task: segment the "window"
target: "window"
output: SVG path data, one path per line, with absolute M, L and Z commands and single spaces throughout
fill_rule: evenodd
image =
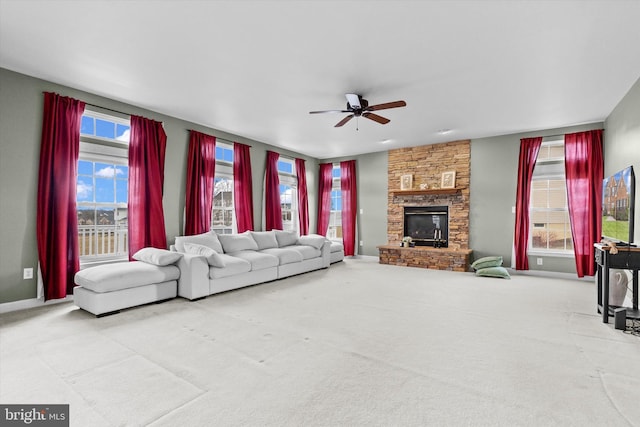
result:
M 219 234 L 229 234 L 233 233 L 237 230 L 236 226 L 233 193 L 234 186 L 233 177 L 233 147 L 232 145 L 217 141 L 216 144 L 216 167 L 214 181 L 214 187 L 212 209 L 212 217 L 211 230 Z
M 342 217 L 341 219 L 342 211 L 341 178 L 341 170 L 339 164 L 334 164 L 332 172 L 333 181 L 332 179 L 331 202 L 329 224 L 327 235 L 328 239 L 342 239 Z
M 295 174 L 295 160 L 280 156 L 277 164 L 280 186 L 279 185 L 280 200 L 282 216 L 283 230 L 298 230 L 297 187 L 297 177 Z
M 86 110 L 81 120 L 80 148 L 76 192 L 80 259 L 81 263 L 120 259 L 126 259 L 128 255 L 128 147 L 130 126 L 129 120 L 92 111 Z
M 530 209 L 530 233 L 529 252 L 557 253 L 573 252 L 573 246 L 567 202 L 566 185 L 564 165 L 564 139 L 557 140 L 543 141 L 536 161 L 531 184 Z

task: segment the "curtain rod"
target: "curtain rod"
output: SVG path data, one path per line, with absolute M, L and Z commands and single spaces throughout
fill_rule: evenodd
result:
M 188 129 L 186 130 L 190 132 L 193 131 L 198 132 L 204 134 L 215 137 L 217 142 L 219 140 L 227 143 L 232 144 L 236 143 L 236 141 L 232 141 L 215 135 L 210 135 L 198 130 L 192 129 Z M 251 148 L 252 146 L 248 144 L 239 143 L 247 146 Z
M 113 112 L 129 116 L 131 116 L 135 114 L 128 113 L 113 109 L 97 105 L 86 102 L 85 101 L 85 105 L 97 108 L 104 110 Z
M 543 135 L 542 138 L 548 138 L 559 137 L 563 137 L 567 134 L 556 134 L 557 135 Z M 580 133 L 578 132 L 569 132 L 568 134 L 575 133 Z M 603 129 L 599 129 L 603 132 L 605 132 L 605 130 Z M 587 132 L 589 131 L 585 131 L 583 132 Z

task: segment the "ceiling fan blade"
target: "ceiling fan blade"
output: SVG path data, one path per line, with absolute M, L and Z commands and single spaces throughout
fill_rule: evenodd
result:
M 309 114 L 313 114 L 328 113 L 351 113 L 351 111 L 347 110 L 325 110 L 321 111 L 310 111 Z
M 381 124 L 386 124 L 391 121 L 390 120 L 386 118 L 373 113 L 366 112 L 361 115 L 367 118 L 377 122 Z
M 350 120 L 354 117 L 353 115 L 349 115 L 336 124 L 334 127 L 340 127 L 347 123 Z
M 345 95 L 349 104 L 353 109 L 357 109 L 361 108 L 361 98 L 359 95 L 355 94 L 347 94 Z
M 398 101 L 380 104 L 370 106 L 365 109 L 368 111 L 373 111 L 386 109 L 402 107 L 406 106 L 406 102 L 401 100 L 402 101 Z

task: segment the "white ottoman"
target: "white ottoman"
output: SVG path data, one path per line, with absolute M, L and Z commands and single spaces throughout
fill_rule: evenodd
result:
M 180 269 L 174 265 L 159 266 L 140 261 L 133 262 L 110 264 L 87 268 L 76 273 L 74 281 L 78 286 L 74 288 L 74 301 L 77 306 L 99 317 L 118 312 L 123 309 L 153 302 L 159 302 L 177 297 L 177 280 L 180 276 Z
M 342 243 L 334 241 L 331 241 L 330 252 L 330 263 L 332 264 L 343 260 L 344 258 L 344 247 Z

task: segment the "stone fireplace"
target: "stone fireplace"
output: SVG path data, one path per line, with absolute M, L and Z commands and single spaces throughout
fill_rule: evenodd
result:
M 410 236 L 416 246 L 448 247 L 448 206 L 404 206 L 404 236 Z
M 447 270 L 468 271 L 471 252 L 469 245 L 470 150 L 470 140 L 465 140 L 392 150 L 388 152 L 388 191 L 387 229 L 388 243 L 379 247 L 380 263 Z M 440 188 L 442 173 L 455 170 L 455 188 Z M 433 239 L 436 228 L 442 231 L 442 239 L 446 241 L 446 246 L 434 248 Z M 401 248 L 403 236 L 418 233 L 411 238 L 417 242 L 414 248 Z M 411 175 L 412 189 L 402 188 L 400 182 L 404 175 Z M 416 212 L 424 214 L 422 218 L 414 216 Z M 413 224 L 418 231 L 409 228 Z

